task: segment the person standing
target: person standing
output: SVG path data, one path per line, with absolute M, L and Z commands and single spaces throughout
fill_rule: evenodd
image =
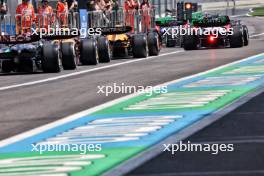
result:
M 51 6 L 49 4 L 49 0 L 42 0 L 41 2 L 41 6 L 38 7 L 38 10 L 37 23 L 41 28 L 45 28 L 47 29 L 49 25 L 51 25 L 54 21 L 53 10 Z
M 18 5 L 16 11 L 16 15 L 19 15 L 16 18 L 16 32 L 20 34 L 22 33 L 26 33 L 31 32 L 31 28 L 33 25 L 35 21 L 35 13 L 33 5 L 30 2 L 30 0 L 23 0 L 21 4 Z
M 67 0 L 59 0 L 57 4 L 57 9 L 56 7 L 57 13 L 57 17 L 59 21 L 59 23 L 61 27 L 66 27 L 68 23 L 68 15 L 69 11 L 67 2 L 65 1 Z
M 150 17 L 151 11 L 151 3 L 150 5 L 149 0 L 142 0 L 144 1 L 140 4 L 140 8 L 142 17 L 142 29 L 145 33 L 146 32 L 150 29 L 151 25 L 151 15 Z
M 139 4 L 137 0 L 125 0 L 124 2 L 124 6 L 125 20 L 126 26 L 131 26 L 132 28 L 132 32 L 134 32 L 135 24 L 135 18 L 134 20 L 137 11 L 139 7 Z
M 7 0 L 0 0 L 0 15 L 3 20 L 4 15 L 6 15 L 8 10 L 7 7 Z

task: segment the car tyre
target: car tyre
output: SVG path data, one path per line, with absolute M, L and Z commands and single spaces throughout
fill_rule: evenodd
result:
M 85 39 L 81 41 L 80 46 L 80 62 L 84 65 L 97 65 L 98 63 L 98 58 L 97 47 L 96 40 L 92 39 Z
M 97 42 L 98 46 L 98 50 L 99 60 L 100 63 L 109 63 L 111 60 L 111 52 L 108 39 L 105 37 L 99 37 Z
M 149 54 L 149 56 L 158 56 L 160 51 L 159 44 L 159 37 L 157 33 L 155 32 L 150 32 L 148 35 L 147 39 Z
M 61 58 L 62 66 L 64 70 L 75 70 L 77 66 L 76 59 L 75 49 L 74 42 L 65 42 L 61 43 Z
M 147 39 L 146 35 L 142 34 L 137 34 L 133 36 L 132 49 L 132 53 L 134 58 L 146 58 L 148 55 Z
M 246 25 L 241 26 L 243 27 L 243 32 L 244 42 L 244 46 L 248 46 L 249 44 L 249 34 L 248 29 Z
M 14 67 L 14 65 L 12 61 L 10 60 L 3 60 L 1 63 L 1 72 L 4 73 L 11 73 L 9 72 L 13 71 Z
M 238 48 L 243 47 L 244 43 L 244 38 L 243 33 L 240 26 L 236 26 L 233 28 L 234 32 L 233 35 L 230 36 L 230 47 L 233 48 Z
M 41 62 L 43 72 L 48 73 L 56 73 L 60 72 L 59 55 L 59 48 L 57 44 L 53 43 L 44 43 L 43 48 L 43 50 Z
M 197 49 L 198 41 L 197 36 L 195 35 L 188 35 L 188 34 L 184 36 L 183 41 L 184 42 L 183 47 L 185 50 L 195 50 Z

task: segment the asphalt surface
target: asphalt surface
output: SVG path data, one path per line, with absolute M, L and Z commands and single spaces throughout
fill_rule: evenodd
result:
M 253 39 L 248 47 L 233 49 L 214 49 L 183 52 L 168 54 L 169 53 L 182 50 L 183 49 L 167 48 L 163 49 L 161 56 L 149 59 L 145 59 L 130 63 L 126 62 L 135 60 L 127 59 L 115 60 L 109 64 L 102 64 L 98 66 L 88 66 L 80 67 L 74 71 L 64 71 L 58 74 L 28 74 L 22 75 L 18 74 L 4 75 L 0 75 L 0 126 L 0 139 L 4 139 L 20 133 L 54 121 L 77 112 L 93 107 L 125 95 L 122 94 L 112 94 L 107 97 L 102 94 L 97 94 L 98 86 L 102 86 L 113 85 L 113 83 L 131 85 L 152 86 L 187 76 L 204 71 L 263 52 L 263 42 L 264 38 L 261 36 Z M 263 19 L 259 18 L 243 17 L 239 18 L 249 25 L 250 34 L 258 34 L 264 32 Z M 33 84 L 32 82 L 49 78 L 53 78 L 58 76 L 65 76 L 54 80 L 48 80 Z M 7 87 L 31 82 L 33 85 L 25 86 L 22 85 L 16 88 Z M 75 73 L 90 70 L 90 72 L 71 76 L 66 74 Z M 124 64 L 112 66 L 114 64 Z M 101 70 L 93 70 L 97 68 Z
M 189 141 L 193 144 L 233 144 L 235 150 L 231 152 L 221 152 L 216 155 L 214 155 L 208 152 L 177 152 L 173 155 L 169 152 L 164 152 L 128 174 L 130 176 L 208 176 L 260 176 L 264 175 L 264 170 L 263 166 L 264 160 L 264 130 L 263 125 L 264 121 L 263 117 L 264 113 L 264 92 L 262 94 L 254 98 L 234 111 L 224 117 L 220 120 L 198 132 L 194 135 L 182 142 L 186 143 Z
M 262 93 L 245 104 L 225 116 L 221 119 L 184 140 L 183 143 L 202 144 L 220 145 L 223 144 L 233 144 L 235 150 L 231 152 L 220 152 L 216 155 L 214 155 L 209 152 L 176 152 L 173 156 L 171 152 L 164 152 L 127 174 L 129 176 L 208 176 L 259 176 L 264 175 L 263 162 L 264 164 L 264 153 L 263 149 L 264 145 L 264 137 L 263 122 L 264 106 L 263 102 L 264 98 L 264 93 Z M 255 21 L 251 19 L 248 24 L 252 33 L 256 34 L 262 29 L 262 25 L 254 26 Z

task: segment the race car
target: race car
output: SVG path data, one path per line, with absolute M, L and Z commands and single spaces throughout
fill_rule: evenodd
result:
M 153 23 L 153 16 L 149 15 L 153 13 L 139 11 L 128 14 L 122 10 L 120 10 L 116 12 L 109 12 L 102 15 L 104 19 L 100 20 L 105 24 L 100 24 L 102 31 L 102 37 L 105 37 L 106 37 L 109 42 L 109 48 L 110 52 L 113 57 L 121 57 L 132 56 L 135 58 L 145 58 L 148 56 L 154 56 L 159 55 L 160 49 L 160 42 L 158 33 L 155 28 L 150 26 L 151 23 Z M 103 21 L 108 21 L 108 19 L 112 19 L 114 15 L 114 20 L 110 20 L 110 23 Z M 104 42 L 98 42 L 98 46 Z M 97 41 L 105 40 L 102 38 Z M 101 50 L 106 52 L 105 48 Z M 149 16 L 144 15 L 148 14 Z M 133 16 L 130 15 L 133 14 Z M 133 24 L 136 23 L 136 25 Z
M 173 12 L 174 11 L 168 10 L 167 11 L 167 15 L 164 17 L 157 18 L 156 21 L 157 28 L 158 28 L 162 39 L 162 43 L 166 45 L 166 47 L 170 47 L 181 46 L 182 44 L 182 37 L 179 35 L 175 35 L 177 36 L 172 37 L 171 33 L 171 29 L 173 29 L 178 30 L 182 24 L 182 22 L 179 22 Z M 167 30 L 169 34 L 166 33 Z
M 42 42 L 35 36 L 20 36 L 14 40 L 13 40 L 12 36 L 5 36 L 5 40 L 1 40 L 1 43 L 7 45 L 7 46 L 0 49 L 0 54 L 1 70 L 3 73 L 18 72 L 33 72 L 39 70 L 43 70 L 43 72 L 49 73 L 60 72 L 59 57 L 59 51 L 58 47 L 55 43 L 49 42 Z
M 249 35 L 247 26 L 240 23 L 240 21 L 234 21 L 230 20 L 229 16 L 219 15 L 214 15 L 206 14 L 201 17 L 193 19 L 191 23 L 186 26 L 187 34 L 183 36 L 184 46 L 184 50 L 194 50 L 200 48 L 221 47 L 227 47 L 236 48 L 246 46 L 249 44 Z
M 102 13 L 92 12 L 88 12 L 86 8 L 86 4 L 80 3 L 79 8 L 79 13 L 68 14 L 69 22 L 69 28 L 74 28 L 80 30 L 80 35 L 76 37 L 71 40 L 64 40 L 60 41 L 61 49 L 61 53 L 62 61 L 64 57 L 65 58 L 75 58 L 75 63 L 71 62 L 66 64 L 71 68 L 76 67 L 76 65 L 96 65 L 99 63 L 107 63 L 111 61 L 111 56 L 109 46 L 109 42 L 106 36 L 102 36 L 101 32 L 100 25 L 94 23 L 100 20 Z M 90 31 L 95 31 L 93 32 Z
M 198 5 L 197 3 L 183 2 L 178 2 L 177 5 L 177 9 L 166 9 L 165 17 L 160 17 L 156 19 L 156 23 L 159 30 L 161 34 L 163 43 L 168 47 L 173 47 L 177 46 L 179 47 L 183 47 L 183 35 L 181 35 L 180 31 L 187 22 L 191 22 L 193 18 L 195 18 L 201 15 L 201 11 L 198 11 Z
M 65 70 L 72 69 L 76 69 L 72 67 L 72 66 L 75 61 L 75 57 L 61 57 L 61 49 L 64 45 L 61 46 L 58 40 L 65 39 L 69 39 L 77 36 L 65 35 L 51 35 L 41 36 L 35 25 L 33 23 L 29 26 L 22 28 L 19 31 L 16 22 L 16 17 L 6 15 L 0 24 L 1 28 L 0 42 L 1 46 L 0 53 L 0 65 L 2 73 L 19 72 L 29 72 L 42 71 L 48 73 L 55 73 L 61 71 L 61 65 Z M 68 48 L 68 52 L 74 52 L 74 48 Z M 36 32 L 32 32 L 33 28 Z

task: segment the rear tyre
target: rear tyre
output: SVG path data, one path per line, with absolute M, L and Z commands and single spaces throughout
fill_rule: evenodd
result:
M 240 26 L 236 26 L 233 28 L 234 32 L 233 35 L 230 36 L 230 47 L 232 48 L 236 48 L 243 47 L 244 43 L 244 38 L 242 30 Z
M 248 29 L 246 25 L 241 26 L 243 27 L 243 32 L 244 42 L 244 46 L 248 46 L 249 44 L 249 34 Z
M 149 56 L 158 56 L 160 51 L 159 44 L 159 37 L 157 33 L 155 32 L 150 32 L 148 35 L 147 39 L 148 43 L 147 41 L 148 44 Z
M 183 48 L 186 50 L 195 50 L 197 49 L 198 41 L 197 36 L 195 35 L 185 35 L 183 39 L 184 45 L 183 43 Z
M 80 62 L 84 65 L 97 65 L 98 63 L 98 56 L 96 42 L 94 39 L 85 39 L 81 41 L 80 48 Z
M 62 66 L 64 70 L 72 70 L 76 69 L 77 65 L 76 62 L 76 58 L 74 42 L 64 42 L 62 43 L 61 44 L 61 55 L 62 53 L 61 58 Z
M 111 53 L 108 39 L 105 37 L 99 37 L 97 43 L 98 41 L 97 45 L 98 43 L 98 48 L 99 62 L 102 63 L 107 63 L 111 61 Z
M 146 58 L 148 54 L 147 41 L 146 35 L 142 34 L 138 34 L 133 36 L 132 49 L 132 53 L 134 58 Z
M 14 67 L 14 65 L 12 61 L 8 60 L 3 60 L 1 63 L 1 72 L 4 73 L 11 73 L 9 72 L 13 71 Z
M 42 52 L 43 58 L 42 56 L 41 63 L 43 72 L 48 73 L 55 73 L 60 72 L 59 55 L 59 48 L 57 44 L 51 43 L 45 43 L 43 46 L 43 54 Z

